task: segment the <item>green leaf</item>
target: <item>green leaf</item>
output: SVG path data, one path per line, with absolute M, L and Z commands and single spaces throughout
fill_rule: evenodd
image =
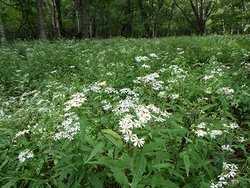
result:
M 122 139 L 121 138 L 118 133 L 117 133 L 110 129 L 104 129 L 103 128 L 102 133 L 111 135 L 112 136 L 118 139 Z
M 112 168 L 111 166 L 111 170 L 113 173 L 113 175 L 117 182 L 124 187 L 124 186 L 129 187 L 129 183 L 127 177 L 124 172 L 125 171 L 123 171 L 119 168 L 114 167 Z
M 209 110 L 215 107 L 216 106 L 218 105 L 216 104 L 210 104 L 208 105 L 204 105 L 206 106 L 202 107 L 202 110 L 205 111 Z
M 122 158 L 127 167 L 127 168 L 131 168 L 132 166 L 133 160 L 127 153 L 123 153 L 121 158 Z
M 187 176 L 189 176 L 190 164 L 190 160 L 189 155 L 185 154 L 184 154 L 183 158 L 186 172 L 187 174 Z
M 154 175 L 151 180 L 151 185 L 153 188 L 157 187 L 161 187 L 174 188 L 179 188 L 179 186 L 173 182 L 167 179 L 160 174 L 156 174 L 158 175 Z
M 114 145 L 121 150 L 122 150 L 123 146 L 123 144 L 121 140 L 121 138 L 118 134 L 113 131 L 109 129 L 106 129 L 102 130 L 102 132 L 105 138 Z
M 102 142 L 99 142 L 92 151 L 91 153 L 85 162 L 85 164 L 89 162 L 92 158 L 96 156 L 96 154 L 100 152 L 104 146 L 106 144 Z
M 164 184 L 165 183 L 166 186 L 167 184 L 167 188 L 179 188 L 179 186 L 173 182 L 169 180 L 165 180 Z
M 114 177 L 118 183 L 122 185 L 122 187 L 126 186 L 127 188 L 129 185 L 129 183 L 124 171 L 129 168 L 128 164 L 123 160 L 122 159 L 118 160 L 112 160 L 112 159 L 108 157 L 104 157 L 102 156 L 98 158 L 96 162 L 95 160 L 93 163 L 90 164 L 94 164 L 103 165 L 110 169 L 113 174 Z
M 103 182 L 95 175 L 91 175 L 90 178 L 91 184 L 95 187 L 93 188 L 98 188 L 103 187 Z
M 153 176 L 151 180 L 151 184 L 152 188 L 154 188 L 158 186 L 158 187 L 162 185 L 163 184 L 165 180 L 163 176 L 161 174 L 157 174 Z
M 2 188 L 10 188 L 15 185 L 18 180 L 18 178 L 13 178 L 13 180 L 12 178 L 10 182 L 9 180 L 9 182 L 2 186 Z
M 142 180 L 143 176 L 142 176 L 146 166 L 146 160 L 144 156 L 143 152 L 139 151 L 136 154 L 134 164 L 133 163 L 134 168 L 132 172 L 133 178 L 131 186 L 131 188 L 136 188 L 139 182 Z
M 167 169 L 168 168 L 172 165 L 168 163 L 158 163 L 160 164 L 156 164 L 151 167 L 161 170 L 159 169 L 166 168 Z
M 1 171 L 2 167 L 3 167 L 8 163 L 9 159 L 5 159 L 5 161 L 1 164 L 0 169 Z

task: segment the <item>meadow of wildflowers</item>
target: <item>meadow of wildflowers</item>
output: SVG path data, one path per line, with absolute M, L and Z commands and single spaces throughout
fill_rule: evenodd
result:
M 193 37 L 166 38 L 153 40 L 141 39 L 120 39 L 75 41 L 37 42 L 17 42 L 0 48 L 0 157 L 0 186 L 5 188 L 12 187 L 124 187 L 140 188 L 144 187 L 185 188 L 203 187 L 212 188 L 228 187 L 249 188 L 250 181 L 250 62 L 246 61 L 250 55 L 250 39 L 246 36 L 212 36 L 203 38 Z

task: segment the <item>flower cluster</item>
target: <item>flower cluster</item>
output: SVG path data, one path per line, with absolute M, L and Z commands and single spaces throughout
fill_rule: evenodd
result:
M 167 94 L 166 93 L 165 91 L 160 91 L 157 96 L 159 96 L 161 98 L 165 98 Z
M 238 124 L 236 123 L 234 123 L 230 122 L 229 125 L 225 124 L 223 124 L 223 127 L 231 129 L 235 129 L 239 128 Z
M 237 137 L 239 143 L 240 142 L 241 143 L 246 141 L 244 137 Z
M 136 56 L 135 59 L 136 62 L 148 61 L 146 60 L 150 59 L 146 56 Z
M 111 103 L 110 103 L 106 100 L 104 100 L 100 103 L 104 106 L 102 106 L 105 111 L 107 111 L 111 109 L 112 107 Z
M 135 109 L 136 114 L 139 120 L 139 123 L 147 123 L 152 117 L 151 113 L 150 112 L 148 107 L 143 105 L 138 105 Z M 140 125 L 137 127 L 141 127 Z
M 167 69 L 163 67 L 164 68 L 159 69 L 158 71 L 159 73 L 163 73 L 167 71 Z
M 203 81 L 204 79 L 206 81 L 215 77 L 214 75 L 206 75 L 203 77 Z
M 209 129 L 206 123 L 202 122 L 197 125 L 196 126 L 192 125 L 193 129 L 192 129 L 195 134 L 199 137 L 204 137 L 208 135 L 209 135 L 211 139 L 215 139 L 216 138 L 224 133 L 228 133 L 227 129 L 235 129 L 239 127 L 236 123 L 234 123 L 230 122 L 229 125 L 228 125 L 224 123 L 221 127 L 223 130 L 213 130 L 212 131 L 211 126 L 210 124 Z
M 223 134 L 223 131 L 219 130 L 209 130 L 211 129 L 207 128 L 207 124 L 203 122 L 199 123 L 199 124 L 195 126 L 194 125 L 192 126 L 196 128 L 193 129 L 193 132 L 199 137 L 206 137 L 204 136 L 208 135 L 213 139 Z
M 149 85 L 155 90 L 161 90 L 163 87 L 164 82 L 163 81 L 155 80 L 160 77 L 158 73 L 153 73 L 148 75 L 147 75 L 143 77 L 137 77 L 136 80 L 132 81 L 135 83 L 139 83 L 143 82 L 145 84 Z
M 132 142 L 134 146 L 142 147 L 143 146 L 145 141 L 144 138 L 137 138 L 139 137 L 135 134 L 132 134 L 132 129 L 135 128 L 140 128 L 144 125 L 142 123 L 137 120 L 133 120 L 134 117 L 132 115 L 128 114 L 124 116 L 119 122 L 120 131 L 123 135 L 125 141 L 127 142 L 131 141 Z
M 211 138 L 214 139 L 223 134 L 224 132 L 221 130 L 211 130 L 210 135 Z
M 221 145 L 221 149 L 224 151 L 228 151 L 233 153 L 234 151 L 230 145 Z
M 119 92 L 119 93 L 128 95 L 135 98 L 139 97 L 139 94 L 135 92 L 136 91 L 129 89 L 131 88 L 122 88 L 124 89 L 120 89 Z
M 175 84 L 176 83 L 181 82 L 185 80 L 188 74 L 188 73 L 189 72 L 185 71 L 177 65 L 170 65 L 168 69 L 163 68 L 158 71 L 161 73 L 162 73 L 166 71 L 170 71 L 169 72 L 171 76 L 167 81 L 168 84 L 171 85 Z
M 19 153 L 18 158 L 18 160 L 22 163 L 26 161 L 27 159 L 31 158 L 35 157 L 34 156 L 33 152 L 28 149 L 25 150 Z
M 207 135 L 208 133 L 206 131 L 202 130 L 198 129 L 200 130 L 196 130 L 194 133 L 199 137 L 203 137 Z
M 222 66 L 218 66 L 214 68 L 211 72 L 211 75 L 216 76 L 217 75 L 218 76 L 222 76 L 223 74 L 223 68 L 225 68 L 225 66 L 221 65 Z
M 137 98 L 135 98 L 128 96 L 123 100 L 120 100 L 118 103 L 117 107 L 113 110 L 117 116 L 118 115 L 119 115 L 129 112 L 131 108 L 133 109 L 135 108 L 137 104 L 139 99 Z
M 185 52 L 182 48 L 178 48 L 176 49 L 179 55 L 186 53 Z
M 116 73 L 111 72 L 107 72 L 106 74 L 107 76 L 111 76 L 115 74 Z
M 144 64 L 140 67 L 144 68 L 149 69 L 152 67 L 150 65 Z
M 211 94 L 212 92 L 212 91 L 211 87 L 209 87 L 204 90 L 206 94 Z
M 175 93 L 171 93 L 173 94 L 169 94 L 169 98 L 173 100 L 178 99 L 179 98 L 179 94 Z
M 102 89 L 103 86 L 106 86 L 106 81 L 102 81 L 104 82 L 96 82 L 92 84 L 89 86 L 89 90 L 93 92 L 100 93 Z
M 149 54 L 150 57 L 158 59 L 159 57 L 154 53 Z
M 234 89 L 227 87 L 223 87 L 217 90 L 218 95 L 219 94 L 221 94 L 229 96 L 233 94 L 235 92 Z
M 4 116 L 5 114 L 3 110 L 1 108 L 0 110 L 0 118 Z
M 104 93 L 111 94 L 118 94 L 119 92 L 115 89 L 112 87 L 107 87 L 104 89 Z
M 230 164 L 223 162 L 223 170 L 224 172 L 219 175 L 218 176 L 218 182 L 216 183 L 211 183 L 211 184 L 210 188 L 220 188 L 227 187 L 229 184 L 230 180 L 235 178 L 237 174 L 238 168 L 235 164 Z
M 187 74 L 187 72 L 185 71 L 177 65 L 171 65 L 170 64 L 169 69 L 171 73 L 171 75 L 172 75 L 179 79 L 185 79 Z
M 53 100 L 54 101 L 61 98 L 65 98 L 65 95 L 63 93 L 57 92 L 59 93 L 55 92 L 53 95 L 52 101 Z
M 14 138 L 16 139 L 16 138 L 26 134 L 30 132 L 30 130 L 26 129 L 22 130 L 24 131 L 20 131 L 17 133 L 16 134 Z
M 80 131 L 80 127 L 79 118 L 75 113 L 71 112 L 72 113 L 66 113 L 64 116 L 65 118 L 61 125 L 57 127 L 61 130 L 60 131 L 56 133 L 53 137 L 54 140 L 59 140 L 63 138 L 70 140 L 70 141 L 74 139 L 72 138 Z
M 130 100 L 125 107 L 121 112 L 125 113 L 125 114 L 119 121 L 119 127 L 125 141 L 127 142 L 131 141 L 134 146 L 142 147 L 143 146 L 145 142 L 144 138 L 138 138 L 138 135 L 134 133 L 137 132 L 138 129 L 142 129 L 148 123 L 153 119 L 154 121 L 158 122 L 162 122 L 171 115 L 170 114 L 170 113 L 162 111 L 157 107 L 152 104 L 145 106 L 147 105 L 137 104 L 139 103 L 132 100 L 133 101 Z M 123 99 L 122 102 L 117 105 L 120 107 L 115 109 L 119 109 L 121 108 L 121 104 L 125 104 Z M 129 99 L 131 98 L 126 97 Z M 133 111 L 132 113 L 130 112 Z M 136 114 L 134 115 L 131 114 Z
M 228 67 L 224 67 L 226 66 L 220 64 L 216 59 L 217 58 L 211 58 L 209 61 L 212 65 L 213 66 L 211 71 L 211 68 L 209 72 L 207 72 L 207 75 L 203 76 L 203 80 L 207 82 L 208 80 L 217 81 L 219 76 L 220 77 L 224 74 L 223 70 Z
M 72 95 L 70 100 L 65 103 L 65 112 L 67 112 L 73 107 L 79 107 L 83 105 L 83 104 L 86 100 L 86 98 L 84 94 L 82 93 L 77 93 L 73 95 Z

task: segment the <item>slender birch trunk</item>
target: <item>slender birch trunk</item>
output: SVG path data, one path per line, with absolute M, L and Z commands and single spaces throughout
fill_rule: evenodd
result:
M 57 33 L 57 36 L 60 37 L 61 37 L 60 26 L 59 21 L 58 8 L 55 0 L 52 0 L 53 9 L 54 15 L 55 25 L 55 29 Z
M 4 27 L 1 14 L 0 15 L 0 37 L 1 45 L 5 44 L 6 43 L 6 39 L 5 34 Z
M 37 0 L 37 10 L 39 25 L 39 38 L 42 40 L 46 40 L 47 38 L 46 32 L 45 30 L 45 26 L 42 10 L 42 4 L 43 4 L 42 0 Z

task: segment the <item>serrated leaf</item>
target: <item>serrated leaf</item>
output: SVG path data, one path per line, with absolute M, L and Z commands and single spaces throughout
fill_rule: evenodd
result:
M 1 164 L 0 169 L 1 171 L 2 167 L 3 167 L 8 163 L 9 159 L 5 159 L 5 161 Z
M 126 186 L 127 188 L 129 185 L 129 183 L 127 177 L 124 172 L 125 171 L 123 171 L 119 168 L 117 168 L 113 167 L 114 168 L 111 168 L 112 173 L 113 171 L 113 175 L 117 182 L 121 185 L 122 185 L 122 187 Z
M 179 186 L 175 183 L 169 180 L 165 180 L 165 186 L 166 184 L 168 188 L 179 188 Z
M 106 139 L 114 145 L 121 150 L 122 150 L 123 146 L 123 144 L 119 135 L 111 130 L 107 129 L 106 128 L 104 132 L 102 131 Z
M 162 185 L 164 183 L 165 179 L 161 174 L 157 174 L 153 176 L 151 180 L 151 184 L 152 188 L 158 187 Z
M 91 183 L 94 187 L 95 188 L 103 187 L 103 182 L 95 175 L 91 175 L 90 178 Z
M 124 162 L 127 166 L 129 168 L 131 168 L 133 160 L 127 153 L 123 153 L 122 156 L 122 158 Z
M 102 133 L 111 135 L 112 136 L 118 139 L 122 139 L 121 138 L 118 133 L 117 133 L 110 129 L 104 129 L 103 128 Z
M 18 178 L 13 178 L 13 179 L 1 187 L 4 188 L 10 188 L 15 185 L 18 180 Z
M 139 182 L 142 180 L 143 176 L 142 176 L 146 166 L 146 160 L 144 156 L 143 152 L 139 151 L 138 153 L 137 151 L 137 156 L 135 158 L 134 165 L 133 163 L 134 168 L 132 173 L 133 177 L 132 184 L 131 183 L 131 188 L 136 188 Z
M 158 163 L 160 164 L 156 164 L 151 167 L 158 169 L 167 168 L 168 168 L 172 165 L 168 163 Z
M 94 148 L 89 156 L 85 162 L 85 164 L 89 162 L 92 158 L 96 156 L 96 154 L 100 152 L 104 146 L 105 144 L 103 142 L 99 142 Z
M 179 186 L 173 182 L 167 179 L 160 174 L 156 174 L 158 175 L 154 175 L 151 181 L 151 185 L 153 188 L 157 187 L 161 187 L 174 188 L 179 188 Z
M 109 117 L 108 116 L 104 116 L 100 118 L 100 122 L 103 124 L 107 124 L 109 121 Z M 110 129 L 106 129 L 109 130 L 110 130 Z M 112 131 L 113 130 L 111 130 L 111 131 Z
M 211 104 L 207 105 L 206 104 L 203 108 L 202 106 L 202 110 L 205 111 L 211 109 L 216 106 L 218 105 L 216 104 Z

